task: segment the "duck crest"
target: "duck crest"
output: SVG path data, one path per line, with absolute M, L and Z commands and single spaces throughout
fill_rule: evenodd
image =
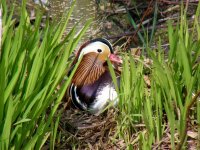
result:
M 96 58 L 99 56 L 94 53 L 89 53 L 91 54 L 86 54 L 82 59 L 76 71 L 72 80 L 72 83 L 77 86 L 81 86 L 91 84 L 98 80 L 101 75 L 105 72 L 105 69 L 102 63 L 97 61 L 100 61 Z

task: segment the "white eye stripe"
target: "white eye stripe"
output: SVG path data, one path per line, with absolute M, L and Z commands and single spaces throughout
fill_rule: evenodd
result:
M 98 53 L 98 49 L 101 49 L 103 51 L 99 53 L 103 53 L 103 52 L 105 48 L 109 49 L 109 46 L 101 42 L 97 41 L 92 43 L 91 43 L 87 45 L 87 46 L 83 48 L 79 56 L 79 58 L 83 55 L 91 52 L 95 52 Z

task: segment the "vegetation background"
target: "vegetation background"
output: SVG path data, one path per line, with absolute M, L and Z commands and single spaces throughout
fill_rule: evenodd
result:
M 0 149 L 85 149 L 167 149 L 200 149 L 200 143 L 200 38 L 200 28 L 199 23 L 200 5 L 198 1 L 120 1 L 96 1 L 100 13 L 105 14 L 108 21 L 105 27 L 108 34 L 101 34 L 113 42 L 117 52 L 122 56 L 124 62 L 121 68 L 121 86 L 117 88 L 120 100 L 118 108 L 110 108 L 100 116 L 94 116 L 69 108 L 65 108 L 66 102 L 62 101 L 73 74 L 69 77 L 65 77 L 71 62 L 70 57 L 93 20 L 89 18 L 81 30 L 77 31 L 77 22 L 66 35 L 65 30 L 76 2 L 72 2 L 70 10 L 64 13 L 61 21 L 54 21 L 48 16 L 44 24 L 42 10 L 37 11 L 34 22 L 26 10 L 27 6 L 26 1 L 20 2 L 20 18 L 16 19 L 14 15 L 17 9 L 15 5 L 8 5 L 6 1 L 1 1 L 1 34 L 0 69 Z M 122 30 L 124 34 L 114 35 L 114 25 L 118 25 Z M 114 83 L 116 83 L 114 71 L 110 68 Z

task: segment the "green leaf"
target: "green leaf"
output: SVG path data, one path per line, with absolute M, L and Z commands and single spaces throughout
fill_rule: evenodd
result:
M 4 122 L 1 130 L 2 130 L 0 134 L 0 149 L 9 149 L 10 141 L 10 136 L 12 121 L 12 116 L 14 111 L 13 110 L 13 102 L 10 96 L 9 98 L 5 105 L 5 120 Z
M 25 118 L 23 119 L 22 119 L 14 124 L 15 125 L 21 124 L 22 123 L 31 121 L 31 119 Z
M 15 84 L 16 84 L 21 71 L 21 70 L 24 60 L 26 52 L 24 51 L 21 55 L 19 59 L 19 61 L 16 68 L 16 71 L 13 76 L 11 80 L 5 90 L 5 98 L 6 100 L 11 93 L 15 86 Z

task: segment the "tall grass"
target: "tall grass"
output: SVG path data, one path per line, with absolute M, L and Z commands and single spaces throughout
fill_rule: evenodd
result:
M 47 20 L 44 29 L 40 30 L 40 25 L 43 14 L 37 13 L 35 24 L 31 25 L 26 9 L 26 4 L 24 0 L 22 3 L 19 24 L 16 28 L 15 21 L 13 18 L 14 6 L 11 11 L 7 9 L 6 1 L 1 1 L 3 9 L 3 28 L 2 43 L 0 61 L 0 150 L 13 149 L 40 149 L 45 143 L 48 137 L 51 135 L 51 149 L 54 149 L 56 130 L 58 126 L 59 116 L 55 123 L 53 118 L 67 88 L 70 82 L 71 76 L 62 84 L 60 90 L 55 92 L 57 87 L 65 75 L 66 70 L 69 66 L 69 57 L 87 28 L 91 22 L 89 20 L 77 36 L 76 34 L 76 27 L 75 25 L 66 36 L 62 36 L 65 30 L 69 19 L 72 12 L 75 0 L 67 14 L 66 12 L 59 23 L 50 24 Z
M 168 25 L 169 51 L 166 55 L 161 45 L 162 41 L 161 39 L 157 43 L 158 47 L 155 51 L 147 47 L 148 56 L 153 62 L 151 68 L 146 68 L 143 55 L 141 56 L 140 61 L 134 61 L 130 53 L 124 56 L 124 64 L 123 64 L 119 94 L 120 101 L 119 102 L 118 131 L 116 135 L 119 138 L 123 138 L 129 148 L 133 148 L 133 146 L 137 144 L 140 149 L 152 149 L 154 145 L 159 149 L 163 143 L 163 138 L 170 134 L 169 143 L 170 141 L 170 149 L 178 149 L 187 148 L 186 138 L 187 140 L 187 122 L 191 122 L 189 116 L 194 118 L 199 126 L 200 122 L 199 116 L 200 108 L 199 94 L 200 96 L 200 67 L 199 63 L 200 53 L 200 25 L 198 21 L 200 6 L 199 4 L 195 17 L 193 26 L 189 30 L 189 24 L 186 18 L 186 13 L 182 10 L 179 24 L 174 28 L 169 20 Z M 148 69 L 150 73 L 149 78 L 151 82 L 151 86 L 150 88 L 145 84 L 144 77 L 144 73 L 145 69 Z M 198 134 L 200 133 L 200 129 L 198 125 L 198 130 Z M 200 141 L 199 135 L 197 141 Z M 116 76 L 112 73 L 113 78 Z M 194 110 L 190 108 L 194 106 Z

